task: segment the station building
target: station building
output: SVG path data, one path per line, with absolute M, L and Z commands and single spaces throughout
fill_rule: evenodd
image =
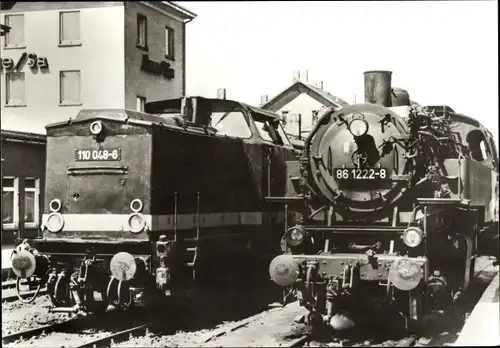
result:
M 329 107 L 336 109 L 351 105 L 340 97 L 335 96 L 323 89 L 323 81 L 312 84 L 308 82 L 308 70 L 303 70 L 301 75 L 301 71 L 294 71 L 292 77 L 292 84 L 270 99 L 267 95 L 261 95 L 260 100 L 260 108 L 281 114 L 284 125 L 285 132 L 292 138 L 305 139 L 317 122 L 320 110 Z M 301 99 L 302 95 L 307 98 Z
M 11 2 L 2 1 L 1 8 L 2 33 L 0 47 L 2 178 L 2 240 L 32 236 L 38 230 L 42 208 L 45 167 L 45 126 L 50 123 L 62 121 L 76 116 L 80 109 L 121 108 L 143 111 L 146 102 L 183 96 L 186 88 L 185 60 L 186 26 L 197 15 L 173 2 L 148 1 L 132 2 Z

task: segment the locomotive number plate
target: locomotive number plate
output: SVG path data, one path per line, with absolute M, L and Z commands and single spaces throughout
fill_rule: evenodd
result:
M 337 180 L 373 180 L 388 179 L 388 170 L 385 168 L 371 168 L 367 169 L 345 168 L 334 168 L 334 178 Z
M 120 161 L 122 156 L 122 152 L 121 148 L 111 148 L 109 149 L 103 149 L 99 150 L 95 149 L 77 149 L 74 151 L 75 161 Z

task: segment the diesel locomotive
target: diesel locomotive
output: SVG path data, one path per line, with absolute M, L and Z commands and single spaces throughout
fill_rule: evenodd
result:
M 236 101 L 195 97 L 185 97 L 147 103 L 144 113 L 128 110 L 81 110 L 75 119 L 47 126 L 47 144 L 45 205 L 39 238 L 19 243 L 12 257 L 12 268 L 17 277 L 17 291 L 22 278 L 37 290 L 46 285 L 55 312 L 101 312 L 111 305 L 122 308 L 156 303 L 154 299 L 186 294 L 199 286 L 224 278 L 242 276 L 246 281 L 253 275 L 263 275 L 268 280 L 266 270 L 268 264 L 279 251 L 279 242 L 285 219 L 283 209 L 266 203 L 264 197 L 284 194 L 286 189 L 286 161 L 296 157 L 296 152 L 284 132 L 276 114 Z M 23 302 L 30 302 L 36 297 L 36 293 Z
M 381 308 L 390 308 L 404 319 L 405 327 L 411 330 L 418 328 L 423 316 L 435 310 L 452 308 L 467 287 L 474 273 L 474 259 L 482 251 L 498 256 L 498 248 L 488 251 L 480 245 L 485 236 L 489 236 L 486 246 L 498 246 L 498 156 L 492 134 L 476 120 L 456 112 L 448 106 L 422 106 L 410 100 L 408 92 L 391 86 L 391 71 L 371 71 L 365 73 L 365 103 L 347 106 L 339 110 L 326 109 L 305 142 L 300 159 L 287 162 L 288 182 L 286 194 L 280 197 L 268 197 L 268 201 L 281 205 L 294 213 L 281 239 L 282 253 L 269 264 L 269 273 L 274 282 L 299 297 L 300 303 L 310 311 L 306 321 L 312 326 L 330 323 L 333 328 L 341 329 L 342 323 L 338 318 L 355 318 L 353 314 Z

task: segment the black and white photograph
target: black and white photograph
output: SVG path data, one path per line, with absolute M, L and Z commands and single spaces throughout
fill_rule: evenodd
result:
M 27 348 L 210 347 L 375 347 L 500 346 L 499 260 L 499 183 L 498 0 L 408 1 L 136 1 L 0 2 L 0 92 L 2 323 L 2 346 Z

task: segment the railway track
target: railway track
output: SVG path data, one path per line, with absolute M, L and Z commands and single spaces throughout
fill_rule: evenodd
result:
M 11 280 L 7 280 L 3 282 L 2 283 L 2 290 L 11 289 L 15 288 L 16 284 L 16 280 L 10 279 Z
M 441 332 L 453 330 L 460 332 L 460 324 L 450 324 L 455 328 L 443 327 L 431 332 L 425 332 L 423 336 L 411 336 L 396 340 L 386 339 L 381 337 L 348 339 L 336 337 L 331 333 L 322 338 L 308 331 L 304 326 L 297 325 L 294 320 L 297 316 L 306 313 L 305 309 L 299 307 L 297 303 L 291 303 L 287 306 L 264 310 L 263 312 L 246 317 L 229 325 L 225 324 L 220 328 L 213 330 L 203 336 L 198 335 L 187 345 L 194 346 L 261 346 L 302 347 L 339 346 L 402 346 L 406 347 L 442 345 L 436 338 Z M 29 339 L 37 341 L 37 345 L 29 345 L 34 347 L 45 346 L 54 346 L 54 343 L 48 344 L 38 340 L 53 334 L 51 341 L 59 343 L 57 339 L 57 333 L 63 333 L 84 336 L 77 341 L 72 340 L 66 344 L 62 344 L 57 346 L 88 347 L 109 347 L 116 343 L 129 341 L 130 337 L 139 337 L 140 341 L 151 338 L 169 341 L 174 335 L 171 331 L 163 335 L 147 329 L 157 325 L 149 319 L 140 321 L 136 319 L 131 323 L 121 323 L 120 328 L 106 329 L 90 337 L 88 332 L 78 329 L 84 326 L 85 322 L 94 318 L 85 317 L 66 321 L 62 323 L 16 333 L 3 338 L 4 345 L 15 342 L 14 346 L 24 346 L 16 341 Z M 472 292 L 466 296 L 469 308 L 462 308 L 466 312 L 472 308 L 477 296 L 482 295 L 482 287 L 487 285 L 480 283 L 479 287 L 475 286 L 471 287 Z M 95 328 L 100 326 L 94 321 L 89 327 Z M 454 342 L 453 338 L 443 344 Z M 152 345 L 145 342 L 141 346 Z M 192 322 L 193 315 L 188 316 Z M 437 319 L 438 323 L 445 319 Z M 204 310 L 199 306 L 197 310 Z M 375 336 L 380 336 L 378 335 L 375 329 Z
M 16 279 L 12 280 L 9 280 L 2 282 L 2 295 L 1 299 L 2 303 L 5 302 L 11 302 L 19 300 L 19 296 L 17 294 L 15 290 L 16 286 Z M 23 290 L 23 287 L 27 286 L 27 282 L 20 282 L 21 290 L 21 297 L 24 299 L 29 299 L 35 294 L 36 290 Z M 38 296 L 46 295 L 47 291 L 46 286 L 39 291 Z
M 313 332 L 303 326 L 299 327 L 293 324 L 290 328 L 289 318 L 303 313 L 303 309 L 299 307 L 297 303 L 292 303 L 287 306 L 274 310 L 270 310 L 247 319 L 235 323 L 228 328 L 218 330 L 213 332 L 206 338 L 192 345 L 203 346 L 278 346 L 284 348 L 292 348 L 320 346 L 325 346 L 325 343 L 341 346 L 362 346 L 369 345 L 378 346 L 372 342 L 364 341 L 361 343 L 349 340 L 334 342 L 335 340 L 331 333 L 325 337 L 318 337 L 318 332 Z M 412 335 L 395 341 L 384 340 L 383 347 L 409 347 L 414 346 L 419 337 L 415 335 Z M 287 322 L 288 327 L 283 326 L 280 328 L 275 327 Z M 260 332 L 260 337 L 256 338 L 256 332 Z M 281 316 L 284 321 L 277 318 Z
M 322 342 L 315 342 L 312 335 L 303 335 L 291 341 L 280 347 L 293 348 L 298 348 L 308 346 L 322 346 Z M 368 346 L 373 346 L 396 347 L 410 347 L 415 346 L 418 339 L 417 335 L 413 335 L 396 341 L 390 342 L 385 342 L 382 344 L 378 344 L 372 345 L 368 344 Z M 349 346 L 345 341 L 339 346 Z M 359 346 L 366 346 L 359 344 L 353 344 L 354 347 Z
M 4 302 L 13 302 L 19 300 L 19 296 L 15 293 L 10 293 L 6 294 L 2 294 L 1 301 Z M 21 295 L 22 299 L 27 299 L 33 296 L 35 292 L 36 291 L 29 291 L 31 292 L 26 292 Z M 42 296 L 47 294 L 47 289 L 45 288 L 39 291 L 38 297 Z
M 145 335 L 149 324 L 139 323 L 142 317 L 130 313 L 126 318 L 133 318 L 131 323 L 123 323 L 122 315 L 119 320 L 115 320 L 124 312 L 111 310 L 99 316 L 93 315 L 82 317 L 76 317 L 65 321 L 31 329 L 21 331 L 2 337 L 2 341 L 3 345 L 21 346 L 24 347 L 28 345 L 36 347 L 45 346 L 55 347 L 58 346 L 69 346 L 77 348 L 90 347 L 106 347 L 110 346 L 111 342 L 118 342 L 125 341 L 134 336 L 138 336 Z M 100 326 L 96 321 L 103 325 L 104 329 L 92 333 L 92 329 Z M 113 327 L 106 327 L 109 323 Z M 66 341 L 68 344 L 62 343 Z

